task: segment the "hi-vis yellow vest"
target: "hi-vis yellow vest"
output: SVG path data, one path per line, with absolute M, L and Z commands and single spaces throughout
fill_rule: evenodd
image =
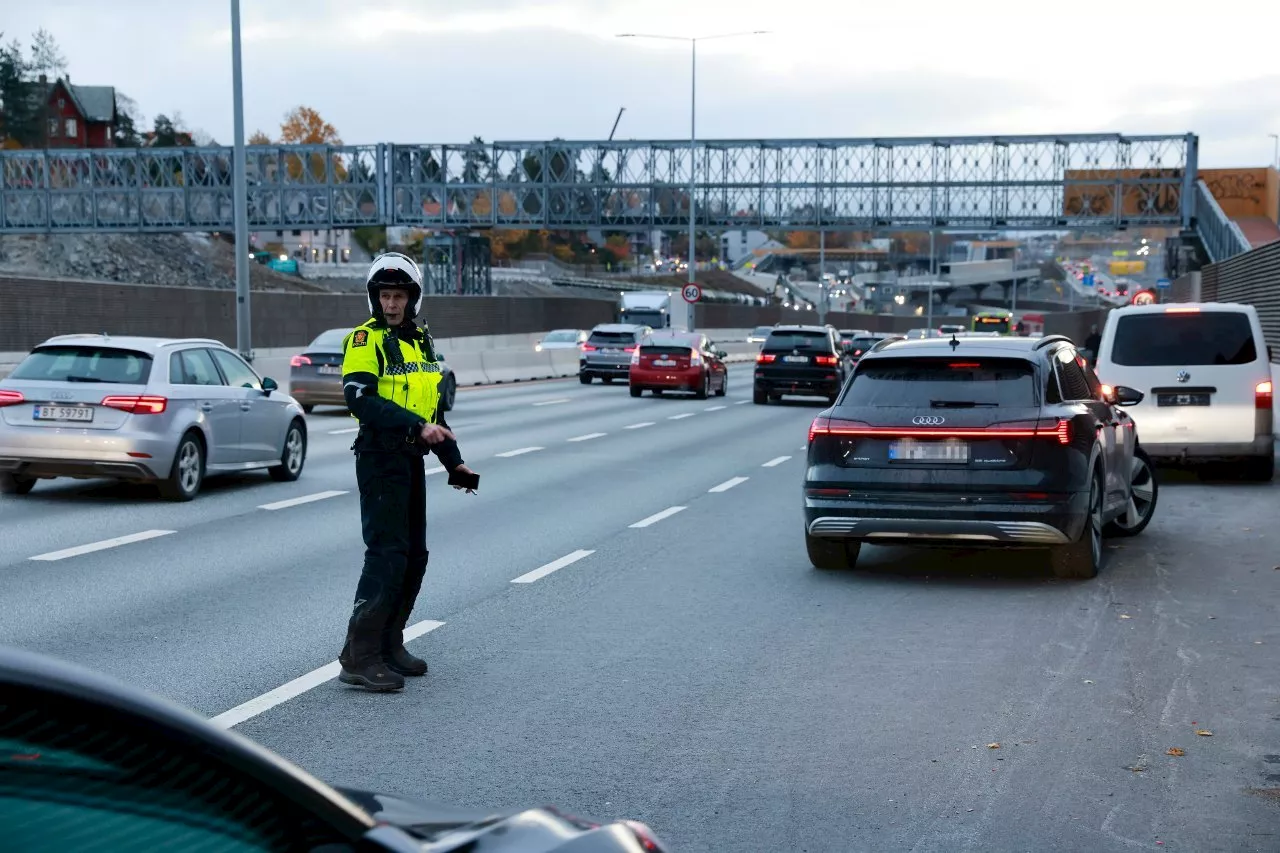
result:
M 416 341 L 394 340 L 389 347 L 387 338 L 391 336 L 391 330 L 377 327 L 372 319 L 347 335 L 343 344 L 342 374 L 367 373 L 377 377 L 377 395 L 410 411 L 428 423 L 434 423 L 440 399 L 441 366 L 435 361 L 428 361 L 424 345 Z

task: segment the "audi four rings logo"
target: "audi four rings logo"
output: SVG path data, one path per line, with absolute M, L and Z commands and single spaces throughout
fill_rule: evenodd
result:
M 918 416 L 912 419 L 912 424 L 919 426 L 936 426 L 941 425 L 945 422 L 945 418 L 940 416 Z

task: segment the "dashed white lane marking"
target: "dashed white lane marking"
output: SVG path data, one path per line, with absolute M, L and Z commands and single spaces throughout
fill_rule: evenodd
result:
M 763 464 L 762 467 L 775 467 L 792 458 L 791 456 L 779 456 Z
M 349 493 L 344 490 L 331 490 L 261 505 L 257 508 L 269 511 L 274 511 L 342 495 Z
M 683 413 L 678 415 L 669 416 L 669 420 L 677 420 L 692 417 L 697 413 Z
M 705 411 L 710 412 L 722 410 L 728 407 L 724 405 L 716 405 L 718 406 L 713 406 L 706 409 Z
M 574 563 L 594 553 L 594 550 L 578 550 L 571 553 L 512 580 L 511 583 L 525 584 L 534 582 L 558 570 Z
M 624 429 L 631 430 L 638 429 L 655 425 L 655 422 L 642 422 L 623 427 Z
M 333 661 L 285 684 L 214 717 L 209 721 L 220 728 L 229 729 L 337 677 L 341 670 L 340 662 Z M 404 632 L 404 641 L 408 642 L 446 624 L 432 620 L 424 620 L 406 628 Z
M 355 427 L 332 430 L 328 430 L 328 434 L 333 435 L 338 435 L 354 433 L 359 431 L 359 426 Z
M 734 405 L 743 405 L 748 404 L 752 402 L 751 400 L 739 400 L 741 401 L 736 401 Z
M 567 439 L 568 442 L 580 442 L 590 440 L 601 437 L 604 437 L 608 434 L 596 432 L 598 433 L 592 433 Z
M 683 506 L 674 506 L 652 515 L 640 521 L 630 525 L 630 528 L 644 528 L 650 526 L 675 514 L 687 508 Z
M 119 546 L 143 541 L 174 533 L 172 530 L 149 530 L 130 534 L 31 557 L 30 560 L 39 561 L 58 561 Z
M 538 407 L 571 402 L 571 398 L 557 398 L 559 399 L 548 400 L 537 402 L 532 404 L 533 406 Z
M 802 452 L 806 452 L 808 450 L 808 446 L 807 444 L 801 447 L 798 449 Z
M 529 447 L 521 448 L 501 453 L 495 454 L 496 457 L 501 458 L 508 458 L 542 450 L 545 448 L 541 447 L 538 447 Z
M 724 492 L 748 480 L 748 477 L 738 476 L 707 490 L 711 493 L 719 493 Z

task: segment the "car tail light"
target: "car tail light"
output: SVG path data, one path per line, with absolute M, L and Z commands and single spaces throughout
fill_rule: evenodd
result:
M 959 362 L 955 363 L 949 363 L 948 367 L 952 369 L 972 369 L 979 368 L 980 364 L 976 362 Z
M 159 414 L 165 412 L 167 405 L 167 398 L 159 396 L 107 396 L 101 402 L 102 406 L 116 409 L 132 414 Z
M 838 359 L 834 356 L 815 356 L 815 364 L 826 366 L 836 366 Z
M 593 352 L 597 349 L 594 345 L 584 344 L 581 347 L 581 351 L 586 352 Z
M 700 366 L 703 364 L 701 353 L 695 350 L 690 353 L 690 366 Z
M 638 346 L 630 346 L 632 347 L 627 347 L 623 350 L 628 353 L 634 353 L 638 351 Z
M 290 365 L 292 367 L 300 367 L 312 364 L 311 358 L 305 355 L 296 355 L 291 358 Z
M 10 390 L 0 390 L 0 407 L 16 405 L 23 403 L 26 400 L 21 392 Z
M 633 351 L 631 361 L 630 360 L 631 365 L 640 365 L 640 353 L 638 349 Z
M 1274 388 L 1272 381 L 1264 381 L 1259 383 L 1255 387 L 1255 405 L 1257 409 L 1264 410 L 1269 410 L 1273 408 Z M 2 396 L 0 398 L 0 405 L 4 405 Z M 4 393 L 0 391 L 0 396 Z
M 1165 309 L 1166 313 L 1199 313 L 1200 308 L 1195 306 L 1170 306 Z
M 777 356 L 774 354 L 769 354 L 761 353 L 757 355 L 756 362 L 765 364 L 774 362 Z
M 859 435 L 871 437 L 968 438 L 1054 438 L 1063 446 L 1071 443 L 1071 421 L 1064 418 L 1043 418 L 1038 420 L 996 423 L 987 427 L 955 428 L 903 426 L 872 426 L 863 422 L 841 420 L 820 416 L 812 422 L 809 432 L 809 441 L 820 435 Z

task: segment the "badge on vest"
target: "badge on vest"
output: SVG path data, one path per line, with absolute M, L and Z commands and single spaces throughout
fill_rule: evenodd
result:
M 368 331 L 364 329 L 360 329 L 355 332 L 352 339 L 352 347 L 362 347 L 367 345 L 368 339 Z

